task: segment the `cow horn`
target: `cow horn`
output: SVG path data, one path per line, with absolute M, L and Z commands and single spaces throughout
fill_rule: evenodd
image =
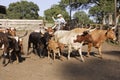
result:
M 46 31 L 45 29 L 40 29 L 40 31 L 43 35 Z
M 118 26 L 116 24 L 115 26 L 110 29 L 114 29 Z
M 53 29 L 58 25 L 55 25 L 51 28 Z
M 91 25 L 90 27 L 86 30 L 90 30 L 91 29 Z
M 96 30 L 96 26 L 94 29 L 89 30 L 89 32 L 91 32 L 95 30 Z
M 44 29 L 48 29 L 48 27 L 44 27 Z
M 10 38 L 16 38 L 13 36 L 7 36 Z
M 21 36 L 18 37 L 20 38 L 24 37 L 28 34 L 28 30 L 26 30 L 25 34 Z
M 19 37 L 17 36 L 7 36 L 10 38 L 14 39 L 18 42 Z

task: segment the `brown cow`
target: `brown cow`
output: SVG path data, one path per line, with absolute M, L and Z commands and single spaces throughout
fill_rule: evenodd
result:
M 117 26 L 113 27 L 107 30 L 96 30 L 92 32 L 91 31 L 92 40 L 93 38 L 92 43 L 90 43 L 92 42 L 88 43 L 88 49 L 87 56 L 89 56 L 91 49 L 91 47 L 93 47 L 97 48 L 99 53 L 102 59 L 101 46 L 102 48 L 102 43 L 106 41 L 105 40 L 109 39 L 114 40 L 116 40 L 116 36 L 114 30 L 116 27 Z M 83 32 L 87 29 L 83 28 L 76 28 L 70 31 L 74 32 Z
M 96 48 L 97 48 L 101 58 L 102 58 L 101 48 L 103 43 L 104 42 L 106 42 L 104 41 L 108 39 L 115 40 L 116 40 L 116 36 L 114 30 L 113 32 L 114 26 L 113 28 L 106 30 L 96 30 L 92 32 L 91 33 L 92 39 L 93 39 L 92 43 L 88 43 L 88 51 L 87 55 L 89 56 L 91 49 L 92 46 Z

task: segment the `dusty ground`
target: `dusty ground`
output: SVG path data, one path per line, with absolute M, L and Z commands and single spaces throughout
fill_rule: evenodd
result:
M 79 56 L 75 57 L 76 56 L 71 57 L 71 60 L 67 60 L 66 57 L 62 56 L 62 61 L 58 59 L 55 60 L 57 61 L 53 61 L 52 59 L 47 60 L 49 59 L 47 57 L 43 58 L 39 58 L 39 57 L 33 54 L 31 54 L 28 56 L 24 55 L 25 58 L 26 56 L 26 60 L 24 62 L 20 63 L 19 64 L 16 60 L 13 64 L 9 64 L 5 67 L 2 66 L 2 60 L 0 60 L 0 80 L 120 80 L 120 47 L 113 46 L 106 43 L 104 43 L 103 46 L 102 50 L 103 54 L 103 59 L 101 59 L 97 57 L 91 55 L 90 57 L 84 57 L 86 62 L 81 62 Z M 28 37 L 29 33 L 25 38 L 24 36 L 24 51 L 26 54 L 26 50 Z M 83 52 L 86 53 L 87 49 L 87 46 L 84 46 L 83 48 Z M 97 53 L 97 50 L 94 48 L 92 48 L 92 52 Z

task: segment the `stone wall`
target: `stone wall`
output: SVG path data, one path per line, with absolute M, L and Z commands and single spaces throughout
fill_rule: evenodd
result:
M 15 27 L 16 29 L 25 30 L 31 30 L 41 27 L 39 26 L 43 26 L 43 20 L 24 20 L 10 19 L 0 19 L 0 27 Z

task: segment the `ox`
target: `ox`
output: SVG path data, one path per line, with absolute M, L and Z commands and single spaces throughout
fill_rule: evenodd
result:
M 21 56 L 19 52 L 18 53 L 19 49 L 19 46 L 17 41 L 16 40 L 16 39 L 9 37 L 7 34 L 0 32 L 0 48 L 3 44 L 4 45 L 3 54 L 3 64 L 6 64 L 6 56 L 8 56 L 9 60 L 8 64 L 10 61 L 11 63 L 11 58 L 10 54 L 11 54 L 11 56 L 13 51 L 17 53 L 16 54 L 18 57 L 19 62 L 21 62 Z
M 68 46 L 68 59 L 70 59 L 70 53 L 71 53 L 73 49 L 78 50 L 80 56 L 82 61 L 84 62 L 84 58 L 82 56 L 82 52 L 81 51 L 83 43 L 87 41 L 91 40 L 91 36 L 88 34 L 86 34 L 87 31 L 87 33 L 92 31 L 96 29 L 91 29 L 93 30 L 86 30 L 86 32 L 76 32 L 70 31 L 60 30 L 55 32 L 54 35 L 54 39 L 60 43 L 65 44 L 63 45 Z M 76 42 L 77 36 L 80 36 L 78 35 L 82 36 L 81 39 L 81 41 L 80 42 Z M 86 37 L 87 35 L 87 39 Z
M 39 32 L 43 34 L 47 32 L 50 34 L 53 34 L 55 30 L 53 29 L 56 27 L 39 27 L 41 28 L 33 31 L 35 32 Z
M 116 36 L 114 30 L 116 27 L 116 26 L 113 27 L 106 30 L 95 30 L 91 32 L 92 42 L 93 43 L 88 43 L 87 46 L 88 44 L 88 49 L 87 56 L 89 56 L 90 52 L 92 47 L 94 47 L 98 49 L 98 53 L 99 53 L 101 58 L 102 58 L 102 54 L 101 51 L 102 45 L 105 41 L 107 39 L 116 40 Z M 86 30 L 85 28 L 77 28 L 70 31 L 74 32 L 82 32 Z
M 109 39 L 114 40 L 116 40 L 116 36 L 114 31 L 115 27 L 113 27 L 107 30 L 96 30 L 92 32 L 91 31 L 92 41 L 93 39 L 92 43 L 88 43 L 88 51 L 87 55 L 89 56 L 92 46 L 93 47 L 97 48 L 101 58 L 102 58 L 102 54 L 101 51 L 102 45 L 105 41 L 105 40 Z
M 29 49 L 31 46 L 32 43 L 33 45 L 33 52 L 34 50 L 36 54 L 37 53 L 39 57 L 41 57 L 45 54 L 43 54 L 45 49 L 47 48 L 48 40 L 50 39 L 51 35 L 47 32 L 46 32 L 43 34 L 39 32 L 31 32 L 29 36 L 28 45 L 28 51 L 27 49 L 28 52 L 27 53 L 29 54 Z M 37 51 L 37 52 L 36 53 L 36 51 Z
M 11 36 L 16 36 L 16 30 L 17 29 L 13 28 L 9 27 L 11 28 L 1 28 L 0 31 L 1 32 L 5 33 Z

